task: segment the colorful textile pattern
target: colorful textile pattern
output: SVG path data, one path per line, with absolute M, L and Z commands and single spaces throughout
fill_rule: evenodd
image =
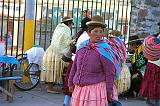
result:
M 92 47 L 96 49 L 94 50 L 96 50 L 102 55 L 110 61 L 112 62 L 115 67 L 116 72 L 116 76 L 115 79 L 118 79 L 120 75 L 121 71 L 121 66 L 115 54 L 114 53 L 114 52 L 110 45 L 104 40 L 100 41 L 102 42 L 96 43 L 94 44 L 89 41 L 91 40 L 87 40 L 83 42 L 82 42 L 78 48 L 78 50 L 79 50 L 86 47 Z
M 152 61 L 159 60 L 160 58 L 160 44 L 159 40 L 160 42 L 160 37 L 155 37 L 152 35 L 153 36 L 149 36 L 144 39 L 144 46 L 143 51 L 144 55 L 147 59 Z
M 108 40 L 110 41 L 111 45 L 114 45 L 112 46 L 114 51 L 118 56 L 118 60 L 123 64 L 125 62 L 126 58 L 126 47 L 123 41 L 118 37 L 113 37 L 115 38 L 109 38 Z
M 135 70 L 140 70 L 141 74 L 144 76 L 145 71 L 147 62 L 149 60 L 144 56 L 143 51 L 143 44 L 141 45 L 136 49 L 134 54 L 131 60 L 132 68 Z

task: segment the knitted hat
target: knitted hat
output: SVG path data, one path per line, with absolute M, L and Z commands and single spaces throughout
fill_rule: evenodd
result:
M 87 22 L 86 25 L 89 26 L 100 26 L 104 28 L 107 26 L 104 21 L 103 17 L 99 16 L 100 15 L 96 15 L 92 17 L 91 21 Z
M 64 18 L 63 16 L 61 23 L 63 22 L 72 21 L 73 21 L 73 18 L 69 17 L 70 16 L 65 16 Z
M 160 39 L 160 38 L 158 38 L 154 36 L 149 36 L 144 39 L 144 44 L 142 45 L 144 45 L 143 49 L 143 53 L 144 55 L 148 60 L 155 61 L 160 59 L 160 41 L 159 43 Z

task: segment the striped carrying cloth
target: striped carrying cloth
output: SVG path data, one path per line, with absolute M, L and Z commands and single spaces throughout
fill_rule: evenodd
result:
M 118 61 L 117 56 L 112 48 L 106 41 L 107 40 L 101 40 L 103 41 L 94 44 L 89 41 L 91 40 L 87 40 L 83 42 L 82 42 L 78 48 L 78 50 L 83 48 L 91 46 L 92 47 L 96 49 L 94 50 L 96 50 L 102 55 L 109 60 L 110 60 L 115 67 L 116 73 L 116 77 L 115 78 L 116 80 L 119 79 L 121 72 L 122 69 L 121 68 L 120 62 Z
M 160 37 L 156 37 L 152 35 L 147 37 L 144 39 L 144 46 L 143 51 L 144 55 L 148 60 L 155 61 L 160 59 Z
M 118 55 L 119 61 L 119 63 L 120 61 L 122 65 L 125 61 L 126 59 L 126 46 L 124 42 L 118 37 L 116 37 L 112 38 L 114 37 L 107 39 L 110 41 L 108 42 L 112 47 L 112 48 L 117 55 Z

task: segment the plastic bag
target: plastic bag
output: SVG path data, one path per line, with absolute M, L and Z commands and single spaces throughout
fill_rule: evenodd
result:
M 115 100 L 111 102 L 109 102 L 108 106 L 122 106 L 121 102 L 120 102 L 116 100 Z

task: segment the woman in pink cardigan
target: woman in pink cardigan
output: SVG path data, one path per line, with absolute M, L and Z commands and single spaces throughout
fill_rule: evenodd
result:
M 120 68 L 118 62 L 114 53 L 110 46 L 108 45 L 106 41 L 101 38 L 104 36 L 104 29 L 106 26 L 101 16 L 93 16 L 91 21 L 87 22 L 86 24 L 88 27 L 88 32 L 90 39 L 85 41 L 81 43 L 76 53 L 75 59 L 73 63 L 69 77 L 69 79 L 68 83 L 70 92 L 74 92 L 72 94 L 71 102 L 71 106 L 108 106 L 108 101 L 112 101 L 114 99 L 118 99 L 117 97 L 115 98 L 113 94 L 114 90 L 114 79 L 116 74 L 116 78 L 118 78 L 120 74 Z

